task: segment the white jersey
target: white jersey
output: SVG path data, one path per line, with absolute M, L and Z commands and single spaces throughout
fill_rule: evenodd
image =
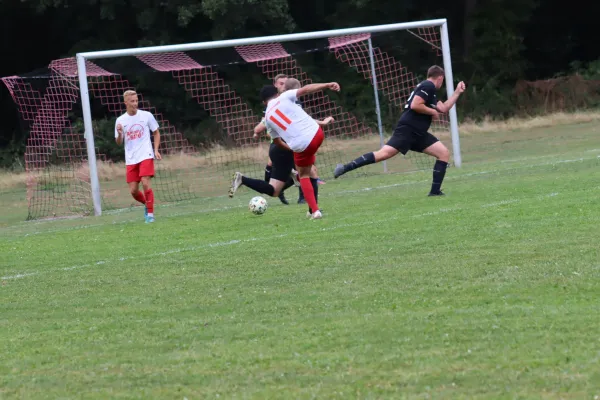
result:
M 315 120 L 310 116 L 296 103 L 297 99 L 297 90 L 287 90 L 273 100 L 269 101 L 265 115 L 267 129 L 270 128 L 270 134 L 272 139 L 279 137 L 283 139 L 293 151 L 299 153 L 304 151 L 308 146 L 317 133 L 319 126 Z
M 132 165 L 137 164 L 147 159 L 154 159 L 154 153 L 150 134 L 158 129 L 159 126 L 154 116 L 149 111 L 138 110 L 136 114 L 132 116 L 126 113 L 117 118 L 115 126 L 115 138 L 119 137 L 116 126 L 121 123 L 123 130 L 123 136 L 125 151 L 125 157 L 126 165 Z

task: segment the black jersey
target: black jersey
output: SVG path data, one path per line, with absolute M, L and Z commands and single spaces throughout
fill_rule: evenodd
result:
M 426 80 L 417 85 L 416 87 L 410 95 L 404 108 L 405 109 L 398 122 L 398 126 L 403 125 L 408 125 L 420 132 L 426 132 L 430 127 L 432 120 L 432 116 L 430 115 L 419 113 L 411 109 L 412 102 L 415 96 L 419 96 L 423 99 L 426 106 L 430 108 L 435 108 L 438 102 L 436 92 L 436 88 L 433 82 Z

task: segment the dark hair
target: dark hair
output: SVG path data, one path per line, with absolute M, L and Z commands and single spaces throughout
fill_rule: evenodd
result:
M 272 85 L 265 85 L 260 91 L 260 97 L 263 102 L 269 100 L 274 97 L 278 94 L 278 91 L 276 87 Z
M 437 78 L 444 75 L 444 70 L 440 66 L 434 65 L 428 69 L 427 76 L 427 78 Z

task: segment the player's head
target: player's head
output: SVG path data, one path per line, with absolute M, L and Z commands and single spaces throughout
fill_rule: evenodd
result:
M 285 83 L 288 78 L 289 77 L 285 74 L 280 74 L 276 75 L 273 81 L 273 85 L 278 89 L 279 93 L 283 92 Z
M 433 82 L 436 88 L 436 89 L 440 89 L 443 83 L 444 79 L 444 70 L 440 66 L 434 65 L 428 69 L 427 75 L 427 79 Z
M 302 86 L 301 85 L 300 81 L 294 78 L 288 78 L 285 83 L 284 86 L 284 91 L 296 89 L 298 89 Z
M 138 107 L 138 97 L 136 91 L 132 90 L 128 90 L 124 92 L 123 96 L 125 105 L 128 112 L 133 112 L 137 111 Z
M 275 86 L 271 85 L 265 85 L 260 91 L 260 97 L 263 102 L 266 103 L 272 99 L 277 97 L 279 94 L 278 90 Z

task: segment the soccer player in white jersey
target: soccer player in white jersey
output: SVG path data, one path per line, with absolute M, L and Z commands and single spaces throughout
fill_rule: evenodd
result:
M 160 142 L 159 126 L 152 113 L 138 109 L 138 97 L 136 92 L 132 90 L 126 90 L 123 95 L 127 111 L 116 120 L 115 131 L 116 144 L 121 145 L 124 141 L 126 168 L 126 178 L 131 194 L 135 200 L 145 205 L 145 223 L 154 223 L 154 195 L 151 186 L 151 178 L 155 175 L 154 164 L 154 158 L 159 160 L 162 158 L 158 150 Z M 150 135 L 151 131 L 154 138 L 154 146 L 153 148 Z M 143 194 L 139 189 L 140 180 L 143 187 Z
M 312 212 L 312 219 L 323 218 L 315 198 L 314 190 L 310 180 L 311 170 L 316 160 L 315 156 L 324 139 L 323 131 L 319 124 L 296 103 L 299 97 L 326 89 L 340 91 L 340 85 L 335 82 L 320 84 L 309 84 L 299 89 L 287 90 L 280 94 L 274 86 L 264 86 L 260 94 L 262 100 L 268 102 L 265 117 L 267 128 L 271 129 L 271 135 L 275 144 L 283 148 L 292 150 L 294 154 L 294 161 L 298 171 L 300 183 L 305 198 Z
M 285 89 L 285 85 L 288 79 L 292 79 L 296 82 L 298 87 L 292 87 L 296 89 L 300 87 L 300 82 L 293 78 L 291 78 L 285 74 L 277 74 L 273 80 L 273 84 L 281 94 L 284 90 L 288 90 L 291 88 Z M 258 138 L 261 133 L 266 132 L 268 134 L 264 117 L 259 124 L 254 129 L 254 139 Z M 265 168 L 265 181 L 269 183 L 274 165 L 271 158 L 269 156 L 268 162 Z M 334 120 L 333 117 L 329 117 L 323 120 L 317 120 L 317 123 L 321 126 L 327 125 Z M 324 184 L 325 182 L 319 178 L 316 166 L 313 166 L 313 174 L 318 184 Z M 300 186 L 299 193 L 298 204 L 304 204 L 305 202 L 304 195 Z M 282 191 L 279 195 L 280 201 L 284 204 L 289 204 Z M 301 106 L 300 102 L 296 102 Z M 297 173 L 294 176 L 295 179 Z

